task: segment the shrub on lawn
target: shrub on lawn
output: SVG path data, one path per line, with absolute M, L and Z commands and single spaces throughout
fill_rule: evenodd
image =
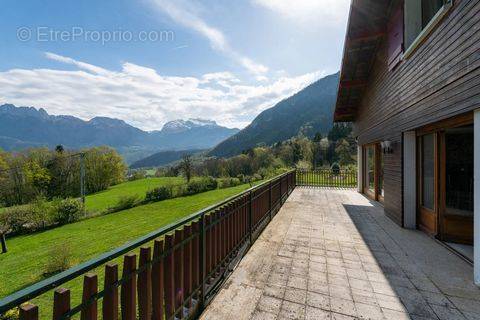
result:
M 82 216 L 84 212 L 84 208 L 83 203 L 79 200 L 70 198 L 68 199 L 61 200 L 55 203 L 55 208 L 54 219 L 56 223 L 61 224 L 65 224 L 74 222 L 79 220 Z
M 35 229 L 36 222 L 32 222 L 32 220 L 37 220 L 37 218 L 33 212 L 33 205 L 20 205 L 22 206 L 17 206 L 6 208 L 3 214 L 3 219 L 7 229 L 11 232 L 16 233 L 21 233 L 25 232 L 29 230 Z
M 185 195 L 192 195 L 208 191 L 217 189 L 218 185 L 217 180 L 211 177 L 206 177 L 202 178 L 193 180 L 188 183 L 185 191 Z
M 48 255 L 48 261 L 45 267 L 43 275 L 46 277 L 48 277 L 63 271 L 67 270 L 72 264 L 72 252 L 71 247 L 66 243 L 54 245 L 50 248 Z
M 121 196 L 115 205 L 109 209 L 110 213 L 116 212 L 132 208 L 139 204 L 140 202 L 139 196 L 136 194 L 133 195 Z
M 19 309 L 18 308 L 14 308 L 2 314 L 0 314 L 0 320 L 18 320 L 20 317 L 19 313 Z
M 220 189 L 234 187 L 242 184 L 242 182 L 240 179 L 236 178 L 221 178 L 219 179 L 218 180 L 218 184 Z
M 148 202 L 153 202 L 160 201 L 168 199 L 171 199 L 173 196 L 173 186 L 161 186 L 151 190 L 147 191 L 145 199 Z

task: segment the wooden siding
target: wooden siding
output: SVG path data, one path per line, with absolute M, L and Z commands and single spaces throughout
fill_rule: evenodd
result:
M 403 221 L 402 194 L 402 132 L 418 128 L 422 126 L 476 109 L 480 107 L 480 0 L 458 0 L 445 18 L 409 58 L 401 63 L 391 72 L 388 68 L 388 44 L 383 42 L 377 54 L 361 104 L 357 112 L 354 128 L 360 145 L 375 141 L 392 140 L 394 152 L 385 156 L 385 213 L 401 226 Z

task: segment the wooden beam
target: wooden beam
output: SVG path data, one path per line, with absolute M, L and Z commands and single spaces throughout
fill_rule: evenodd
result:
M 356 43 L 364 41 L 376 40 L 386 35 L 386 34 L 385 30 L 381 29 L 383 30 L 379 30 L 367 31 L 361 32 L 348 37 L 346 41 L 346 46 Z
M 363 87 L 367 85 L 367 81 L 365 80 L 345 80 L 340 82 L 340 88 L 350 88 Z

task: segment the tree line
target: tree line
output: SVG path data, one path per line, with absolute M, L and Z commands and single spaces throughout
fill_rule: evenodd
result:
M 312 137 L 308 137 L 302 133 L 288 140 L 275 143 L 271 146 L 262 145 L 246 150 L 239 155 L 228 158 L 217 158 L 213 157 L 205 158 L 186 155 L 180 162 L 167 168 L 160 168 L 157 172 L 157 176 L 176 176 L 183 174 L 188 180 L 193 176 L 230 177 L 236 177 L 243 180 L 247 177 L 266 179 L 283 172 L 289 168 L 309 169 L 331 167 L 334 163 L 341 167 L 348 167 L 356 164 L 357 145 L 353 136 L 351 124 L 335 124 L 328 134 L 317 133 Z
M 45 148 L 36 148 L 18 152 L 10 152 L 0 151 L 0 206 L 11 206 L 29 203 L 40 197 L 50 200 L 56 198 L 80 197 L 81 191 L 81 174 L 84 170 L 84 185 L 86 193 L 93 193 L 104 190 L 113 185 L 121 182 L 125 179 L 126 166 L 122 158 L 114 149 L 107 147 L 97 147 L 76 151 L 68 151 L 60 146 L 53 150 Z

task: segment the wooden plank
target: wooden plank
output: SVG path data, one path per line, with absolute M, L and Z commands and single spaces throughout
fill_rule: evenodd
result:
M 121 302 L 122 320 L 136 320 L 136 286 L 137 278 L 135 272 L 137 268 L 136 265 L 136 254 L 127 254 L 124 258 L 122 277 L 123 282 L 121 288 Z
M 183 274 L 184 296 L 185 299 L 191 295 L 192 291 L 192 258 L 193 238 L 185 244 L 183 256 L 184 260 L 184 270 Z M 192 225 L 187 225 L 184 229 L 184 238 L 187 239 L 192 236 Z M 191 301 L 189 298 L 188 302 L 188 306 L 191 306 Z
M 81 312 L 81 320 L 97 320 L 97 301 L 95 300 L 91 302 L 89 301 L 98 293 L 98 278 L 96 274 L 89 273 L 84 276 L 83 289 L 82 300 L 82 304 L 88 304 L 84 306 Z
M 164 316 L 164 258 L 162 257 L 164 250 L 164 245 L 162 240 L 156 240 L 154 243 L 154 251 L 153 258 L 154 262 L 152 266 L 152 274 L 151 272 L 152 280 L 152 320 L 163 320 Z
M 175 307 L 176 311 L 181 310 L 175 315 L 179 318 L 183 318 L 183 312 L 182 307 L 184 300 L 184 294 L 183 275 L 184 271 L 183 246 L 181 244 L 184 238 L 184 229 L 177 229 L 175 232 L 175 236 L 174 243 L 177 247 L 174 252 L 174 264 L 175 272 L 174 277 L 175 299 Z
M 64 315 L 70 311 L 70 290 L 63 288 L 59 288 L 54 291 L 53 317 L 53 320 L 61 320 Z M 66 317 L 62 319 L 70 319 L 70 317 Z
M 192 287 L 193 289 L 197 289 L 200 284 L 200 267 L 201 269 L 200 262 L 200 251 L 199 244 L 200 246 L 199 231 L 199 225 L 198 221 L 197 221 L 192 224 L 193 230 L 193 232 L 196 236 L 193 241 L 192 254 Z
M 165 251 L 166 253 L 164 271 L 165 297 L 165 316 L 169 319 L 173 316 L 175 309 L 175 301 L 174 278 L 175 271 L 174 266 L 174 254 L 173 250 L 174 242 L 174 236 L 170 234 L 165 236 Z
M 104 291 L 105 293 L 102 303 L 102 311 L 103 319 L 108 319 L 117 320 L 118 318 L 119 307 L 118 288 L 117 284 L 118 280 L 118 264 L 114 263 L 110 263 L 105 266 Z
M 152 293 L 151 270 L 151 247 L 143 247 L 140 250 L 139 269 L 145 269 L 138 274 L 138 284 L 137 291 L 138 295 L 139 313 L 139 320 L 151 320 L 152 302 Z

